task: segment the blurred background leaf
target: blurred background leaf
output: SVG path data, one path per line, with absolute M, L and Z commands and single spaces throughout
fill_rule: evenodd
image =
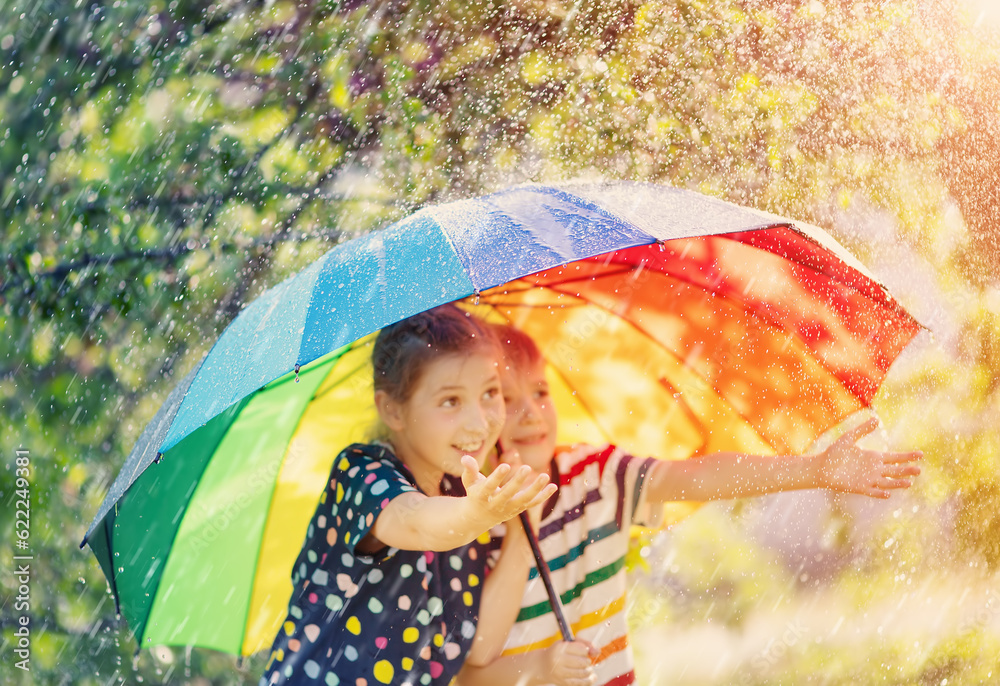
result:
M 204 651 L 164 647 L 140 653 L 113 609 L 100 568 L 76 546 L 124 457 L 171 387 L 254 295 L 310 262 L 339 241 L 385 225 L 430 202 L 484 192 L 512 183 L 578 176 L 660 181 L 818 224 L 849 246 L 929 329 L 894 367 L 875 407 L 886 426 L 877 443 L 925 450 L 925 472 L 912 492 L 883 506 L 806 494 L 710 507 L 636 547 L 632 616 L 643 682 L 684 683 L 685 668 L 663 660 L 662 640 L 692 649 L 668 653 L 675 661 L 710 646 L 718 669 L 689 683 L 729 683 L 736 672 L 748 683 L 878 683 L 981 683 L 995 679 L 999 611 L 988 612 L 1000 562 L 1000 480 L 998 476 L 1000 335 L 1000 187 L 996 141 L 1000 139 L 1000 25 L 986 4 L 967 0 L 668 0 L 606 2 L 549 0 L 100 1 L 0 0 L 0 361 L 1 529 L 13 532 L 14 449 L 26 447 L 32 455 L 33 646 L 31 684 L 256 683 L 259 665 Z M 883 622 L 868 611 L 886 597 L 897 604 L 933 602 L 926 632 L 877 633 Z M 18 613 L 0 605 L 3 651 L 8 656 Z M 798 621 L 821 606 L 835 613 L 827 624 Z M 7 574 L 0 583 L 7 598 L 17 589 Z M 972 606 L 966 588 L 987 589 Z M 0 562 L 10 569 L 12 549 L 3 548 Z

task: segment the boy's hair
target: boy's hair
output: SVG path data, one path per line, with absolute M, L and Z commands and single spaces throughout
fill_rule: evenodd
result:
M 499 358 L 500 350 L 490 328 L 475 317 L 452 304 L 447 304 L 417 314 L 383 328 L 376 337 L 372 355 L 374 391 L 382 390 L 399 403 L 409 400 L 427 364 L 442 355 L 473 352 L 484 348 Z
M 542 355 L 534 340 L 528 335 L 515 327 L 505 324 L 490 324 L 494 336 L 499 343 L 505 365 L 512 370 L 525 370 L 531 368 L 542 360 Z

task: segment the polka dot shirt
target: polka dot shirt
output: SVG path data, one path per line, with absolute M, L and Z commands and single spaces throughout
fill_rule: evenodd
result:
M 310 684 L 365 686 L 388 684 L 423 686 L 448 684 L 461 667 L 475 634 L 479 603 L 489 552 L 489 536 L 448 552 L 415 551 L 386 548 L 370 556 L 357 553 L 354 546 L 367 534 L 382 509 L 397 495 L 418 490 L 409 471 L 385 445 L 353 444 L 336 457 L 330 478 L 307 530 L 306 539 L 292 573 L 293 590 L 287 616 L 275 640 L 260 686 Z M 464 495 L 460 481 L 446 479 L 442 486 Z

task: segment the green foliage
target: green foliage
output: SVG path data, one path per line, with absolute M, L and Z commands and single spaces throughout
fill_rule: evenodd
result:
M 710 622 L 739 628 L 753 609 L 762 606 L 775 608 L 781 605 L 788 588 L 795 583 L 794 576 L 782 566 L 774 554 L 746 539 L 745 532 L 737 524 L 739 518 L 732 509 L 715 506 L 702 509 L 688 520 L 665 533 L 649 553 L 648 574 L 632 574 L 646 582 L 633 589 L 630 599 L 630 623 L 634 630 L 662 623 L 682 623 L 694 620 Z
M 807 684 L 822 684 L 826 686 L 846 686 L 861 683 L 882 686 L 936 686 L 942 684 L 968 686 L 993 682 L 1000 671 L 1000 663 L 996 656 L 1000 643 L 995 634 L 975 629 L 925 649 L 918 643 L 902 641 L 890 642 L 881 641 L 870 643 L 867 648 L 846 650 L 826 645 L 807 645 L 797 651 L 794 646 L 778 668 L 755 677 L 752 673 L 738 683 L 748 686 Z
M 917 488 L 922 509 L 893 520 L 899 530 L 878 533 L 899 543 L 866 556 L 863 575 L 843 578 L 846 589 L 906 583 L 934 549 L 913 530 L 935 530 L 938 512 L 954 517 L 953 543 L 959 566 L 1000 567 L 996 414 L 1000 344 L 994 278 L 1000 222 L 996 169 L 1000 48 L 997 35 L 959 18 L 952 0 L 720 0 L 440 2 L 126 0 L 77 3 L 0 0 L 0 418 L 0 493 L 7 504 L 14 489 L 13 450 L 22 445 L 32 454 L 33 620 L 39 628 L 33 683 L 169 682 L 201 674 L 212 683 L 253 683 L 253 667 L 238 673 L 229 657 L 197 652 L 140 653 L 113 611 L 101 571 L 76 546 L 120 464 L 174 382 L 202 356 L 221 330 L 256 293 L 306 265 L 336 241 L 386 224 L 429 202 L 486 191 L 508 183 L 582 175 L 667 182 L 836 229 L 855 218 L 880 215 L 893 225 L 893 239 L 929 265 L 941 302 L 925 312 L 949 329 L 890 379 L 877 407 L 888 426 L 904 427 L 899 442 L 925 449 L 927 469 Z M 705 615 L 737 627 L 754 604 L 773 601 L 775 561 L 730 530 L 725 544 L 695 535 L 675 540 L 677 595 L 657 600 L 646 621 Z M 969 636 L 940 648 L 973 673 L 988 664 L 966 655 Z M 862 258 L 879 258 L 878 236 L 841 235 Z M 797 669 L 834 670 L 821 645 Z M 8 639 L 13 616 L 5 604 L 0 622 Z M 0 531 L 12 528 L 10 507 L 0 513 Z M 10 550 L 2 549 L 0 565 L 12 566 Z M 847 662 L 837 674 L 861 675 Z

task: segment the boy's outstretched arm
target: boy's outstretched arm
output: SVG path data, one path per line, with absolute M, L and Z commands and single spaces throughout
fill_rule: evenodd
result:
M 386 546 L 407 550 L 447 551 L 469 543 L 498 524 L 518 515 L 522 510 L 543 502 L 555 491 L 556 485 L 548 483 L 548 475 L 535 475 L 529 467 L 525 466 L 511 472 L 509 465 L 501 465 L 487 477 L 481 474 L 477 463 L 472 457 L 466 456 L 461 460 L 465 469 L 462 478 L 467 493 L 466 497 L 438 496 L 430 497 L 418 492 L 410 492 L 397 496 L 385 506 L 373 524 L 368 536 L 358 544 L 359 551 L 372 552 Z
M 868 450 L 855 445 L 859 440 L 874 431 L 878 424 L 876 418 L 845 433 L 825 450 L 818 454 L 769 457 L 724 452 L 680 461 L 661 461 L 654 466 L 645 487 L 646 497 L 653 502 L 688 500 L 702 501 L 745 497 L 792 490 L 818 488 L 879 498 L 888 498 L 892 490 L 910 487 L 912 476 L 919 475 L 921 469 L 914 463 L 922 457 L 921 451 L 899 452 Z

